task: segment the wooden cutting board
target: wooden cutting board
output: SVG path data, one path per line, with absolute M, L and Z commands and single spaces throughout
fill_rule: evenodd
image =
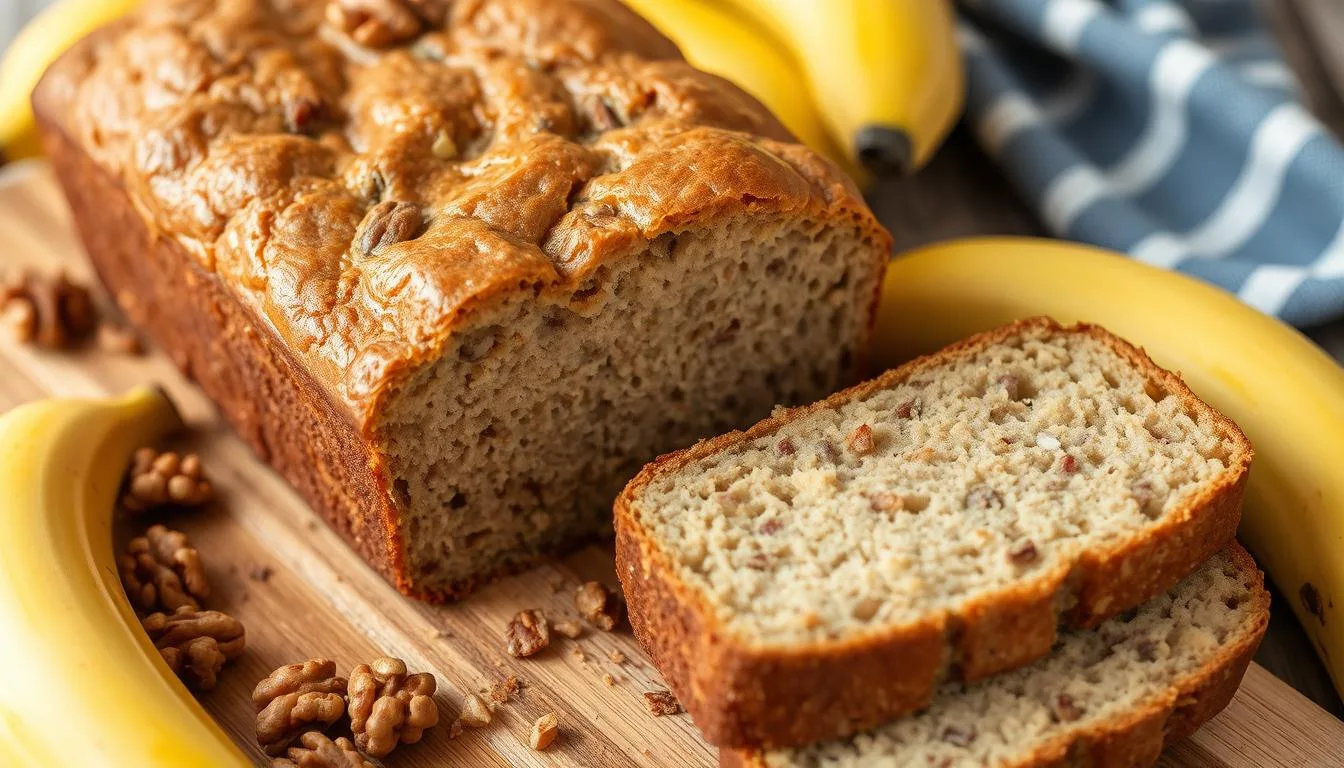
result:
M 71 353 L 41 352 L 3 338 L 0 342 L 0 411 L 45 396 L 103 396 L 149 381 L 164 383 L 195 429 L 186 447 L 199 452 L 221 495 L 210 511 L 172 518 L 169 523 L 186 531 L 203 556 L 214 591 L 207 605 L 238 617 L 247 627 L 248 651 L 223 672 L 220 686 L 201 699 L 226 730 L 258 760 L 249 693 L 257 681 L 279 665 L 315 657 L 333 658 L 342 671 L 382 653 L 403 657 L 414 670 L 431 670 L 439 680 L 444 723 L 456 716 L 462 697 L 513 674 L 527 683 L 520 698 L 498 710 L 493 724 L 450 741 L 446 726 L 431 731 L 422 743 L 393 754 L 390 766 L 712 766 L 717 757 L 686 715 L 655 718 L 645 713 L 641 693 L 664 687 L 628 632 L 588 632 L 577 640 L 559 638 L 540 655 L 519 661 L 503 653 L 503 633 L 508 620 L 521 609 L 541 607 L 552 617 L 572 616 L 572 589 L 583 580 L 596 579 L 615 585 L 611 550 L 597 545 L 493 584 L 460 604 L 434 607 L 403 599 L 377 576 L 217 419 L 208 401 L 162 356 L 122 357 L 92 349 Z M 1256 665 L 1231 706 L 1198 734 L 1168 752 L 1162 764 L 1174 767 L 1232 766 L 1297 768 L 1341 765 L 1344 725 Z M 90 275 L 58 189 L 44 164 L 29 163 L 0 170 L 0 264 L 65 269 L 84 279 Z M 549 710 L 558 714 L 562 736 L 548 752 L 534 752 L 526 745 L 530 723 Z

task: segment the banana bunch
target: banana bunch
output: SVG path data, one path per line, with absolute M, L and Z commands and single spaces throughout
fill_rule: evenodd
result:
M 896 258 L 889 267 L 881 299 L 874 362 L 887 367 L 979 332 L 1025 317 L 1047 314 L 1062 322 L 1095 322 L 1145 348 L 1156 363 L 1180 373 L 1195 393 L 1238 423 L 1254 445 L 1256 456 L 1247 488 L 1240 537 L 1284 594 L 1330 672 L 1337 689 L 1344 694 L 1344 474 L 1338 467 L 1344 452 L 1344 370 L 1313 343 L 1289 327 L 1249 307 L 1224 291 L 1181 275 L 1151 267 L 1099 249 L 1057 241 L 1022 238 L 984 238 L 930 246 Z
M 800 140 L 840 163 L 847 170 L 861 167 L 877 175 L 912 172 L 925 164 L 955 124 L 964 103 L 964 76 L 955 31 L 955 16 L 950 0 L 623 0 L 675 42 L 693 65 L 731 80 L 769 107 Z
M 113 548 L 113 511 L 125 469 L 135 448 L 152 443 L 181 425 L 175 409 L 159 390 L 143 387 L 118 400 L 47 400 L 25 405 L 0 416 L 0 657 L 11 660 L 0 677 L 0 762 L 7 766 L 135 766 L 139 768 L 244 768 L 250 763 L 171 672 L 141 628 L 120 584 Z
M 29 101 L 31 92 L 49 64 L 65 50 L 94 29 L 120 17 L 138 5 L 140 0 L 63 0 L 45 10 L 24 27 L 0 60 L 0 154 L 8 161 L 39 155 L 41 147 Z

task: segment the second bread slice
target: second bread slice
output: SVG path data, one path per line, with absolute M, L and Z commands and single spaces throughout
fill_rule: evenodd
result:
M 1064 327 L 1040 318 L 983 334 L 806 408 L 783 412 L 743 433 L 733 433 L 662 458 L 633 480 L 616 503 L 617 563 L 636 635 L 708 740 L 721 746 L 781 746 L 847 735 L 924 706 L 943 680 L 973 680 L 1026 664 L 1049 653 L 1059 625 L 1089 627 L 1165 591 L 1233 538 L 1252 450 L 1237 426 L 1197 399 L 1178 377 L 1155 366 L 1142 352 L 1098 327 Z

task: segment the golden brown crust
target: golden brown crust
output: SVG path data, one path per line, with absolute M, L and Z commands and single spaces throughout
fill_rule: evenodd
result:
M 711 744 L 730 747 L 787 746 L 850 735 L 926 705 L 944 669 L 954 679 L 973 680 L 1024 665 L 1048 653 L 1059 626 L 1091 627 L 1168 589 L 1233 539 L 1240 518 L 1241 500 L 1252 455 L 1251 446 L 1237 426 L 1198 399 L 1176 375 L 1159 368 L 1141 351 L 1096 326 L 1082 325 L 1065 328 L 1046 318 L 1033 318 L 973 337 L 934 354 L 911 362 L 818 403 L 780 413 L 746 430 L 717 437 L 650 463 L 623 491 L 615 504 L 616 562 L 636 636 Z M 1033 329 L 1085 333 L 1110 347 L 1182 400 L 1188 409 L 1213 418 L 1235 447 L 1234 462 L 1222 479 L 1172 513 L 1146 537 L 1089 553 L 1069 568 L 1064 564 L 993 596 L 971 601 L 953 615 L 929 617 L 917 624 L 885 628 L 857 637 L 785 647 L 755 647 L 734 637 L 716 621 L 706 598 L 679 582 L 667 556 L 636 522 L 631 508 L 640 491 L 655 478 L 676 471 L 701 458 L 768 435 L 812 412 L 855 400 L 959 356 Z M 1061 596 L 1077 598 L 1072 608 L 1057 617 L 1054 608 Z
M 1137 709 L 1041 746 L 1005 768 L 1128 768 L 1155 764 L 1163 749 L 1188 736 L 1227 706 L 1235 694 L 1268 626 L 1270 596 L 1263 586 L 1263 576 L 1249 554 L 1235 541 L 1224 550 L 1238 569 L 1253 579 L 1256 604 L 1250 624 L 1235 642 L 1222 646 L 1208 663 L 1174 682 L 1166 692 Z M 726 768 L 767 768 L 760 752 L 723 749 L 720 753 L 720 765 Z
M 754 100 L 727 82 L 688 67 L 673 45 L 616 0 L 460 0 L 407 38 L 376 49 L 354 45 L 324 19 L 325 0 L 150 0 L 131 18 L 95 32 L 58 59 L 35 90 L 32 105 L 91 259 L 124 310 L 218 403 L 225 417 L 369 562 L 406 593 L 433 600 L 463 595 L 491 573 L 429 593 L 412 584 L 388 472 L 376 442 L 383 398 L 420 367 L 437 359 L 450 334 L 494 303 L 543 291 L 571 297 L 608 262 L 634 256 L 664 232 L 719 228 L 735 218 L 783 214 L 851 229 L 871 244 L 875 270 L 880 270 L 891 241 L 843 174 L 799 144 Z M 371 213 L 385 200 L 416 204 L 421 226 L 401 228 L 393 243 L 364 238 Z
M 689 67 L 667 40 L 616 0 L 478 0 L 451 3 L 415 36 L 377 49 L 359 47 L 324 18 L 325 0 L 152 0 L 131 19 L 88 38 L 51 67 L 33 97 L 36 109 L 120 180 L 152 230 L 169 235 L 267 324 L 333 399 L 349 410 L 364 435 L 372 434 L 383 397 L 419 366 L 438 357 L 447 337 L 476 310 L 534 291 L 571 295 L 610 261 L 631 256 L 665 232 L 714 227 L 735 216 L 779 213 L 852 227 L 883 253 L 890 242 L 849 181 L 824 160 L 796 144 L 760 104 L 727 82 Z M 361 225 L 382 200 L 418 205 L 420 226 L 373 250 L 361 247 Z

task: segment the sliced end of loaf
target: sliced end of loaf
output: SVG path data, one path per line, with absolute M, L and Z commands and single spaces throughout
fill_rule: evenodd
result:
M 1269 602 L 1262 576 L 1247 553 L 1235 544 L 1215 556 L 1170 591 L 1093 630 L 1078 630 L 1062 636 L 1049 657 L 1028 667 L 970 686 L 951 684 L 940 689 L 927 710 L 843 741 L 817 744 L 795 750 L 739 754 L 724 762 L 769 768 L 857 768 L 888 765 L 985 766 L 1037 766 L 1065 764 L 1072 755 L 1089 755 L 1089 765 L 1151 765 L 1165 745 L 1188 735 L 1225 706 L 1232 697 L 1267 627 Z
M 517 567 L 545 552 L 610 528 L 610 502 L 643 462 L 662 452 L 765 416 L 776 402 L 805 402 L 853 380 L 867 337 L 880 266 L 862 229 L 797 218 L 754 215 L 722 221 L 713 229 L 662 235 L 637 256 L 613 260 L 575 293 L 522 295 L 476 315 L 453 337 L 441 358 L 414 374 L 390 400 L 375 435 L 386 456 L 411 588 L 419 594 L 452 594 L 493 573 Z
M 618 561 L 636 631 L 709 739 L 721 745 L 790 744 L 851 733 L 924 705 L 941 679 L 976 679 L 1027 663 L 1048 653 L 1058 624 L 1090 626 L 1164 591 L 1229 541 L 1235 532 L 1251 448 L 1238 429 L 1136 349 L 1097 327 L 1064 328 L 1040 318 L 979 336 L 812 406 L 783 413 L 753 428 L 665 458 L 650 466 L 623 492 L 617 507 Z M 826 690 L 798 712 L 780 703 L 803 691 Z

